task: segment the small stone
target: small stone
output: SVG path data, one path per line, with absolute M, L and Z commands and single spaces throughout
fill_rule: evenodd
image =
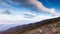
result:
M 52 31 L 55 32 L 58 30 L 54 28 L 53 27 Z
M 40 32 L 43 32 L 41 29 Z

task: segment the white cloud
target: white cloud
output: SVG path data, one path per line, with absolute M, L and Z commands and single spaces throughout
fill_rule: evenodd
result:
M 0 9 L 0 14 L 11 14 L 11 12 L 9 10 L 5 9 Z
M 6 20 L 21 20 L 18 18 L 23 18 L 23 16 L 21 15 L 10 15 L 4 14 L 0 14 L 0 19 L 3 20 L 1 19 Z
M 16 24 L 17 23 L 17 24 L 20 23 L 21 20 L 24 23 L 24 20 L 25 22 L 29 22 L 30 23 L 30 22 L 36 22 L 36 21 L 44 20 L 45 19 L 55 18 L 51 16 L 48 16 L 48 15 L 37 15 L 32 13 L 34 13 L 26 12 L 26 11 L 21 14 L 17 15 L 0 14 L 0 24 L 10 24 L 11 23 L 11 24 Z M 48 9 L 48 8 L 46 8 L 42 3 L 36 0 L 29 0 L 29 3 L 33 4 L 39 11 L 44 11 L 56 15 L 58 14 L 56 13 L 54 8 L 53 9 Z M 0 10 L 0 13 L 2 12 L 5 12 L 5 9 L 2 10 Z M 35 16 L 33 18 L 25 18 L 25 17 L 32 17 L 32 16 Z M 14 10 L 10 10 L 10 11 L 14 11 Z M 3 4 L 3 3 L 0 3 Z M 26 15 L 26 16 L 23 15 Z M 17 22 L 19 22 L 17 23 Z M 14 12 L 13 12 L 14 13 Z
M 37 16 L 38 15 L 31 12 L 26 11 L 21 13 L 23 14 L 23 15 L 28 18 L 32 18 Z
M 27 1 L 21 0 L 14 0 L 16 1 L 16 2 L 21 4 L 22 5 L 27 6 L 27 7 L 31 5 L 34 7 L 36 8 L 34 9 L 36 9 L 43 12 L 47 12 L 55 16 L 59 15 L 57 14 L 54 8 L 48 8 L 43 5 L 43 3 L 37 0 L 25 0 Z M 11 0 L 13 1 L 15 1 L 13 0 Z M 24 2 L 21 2 L 22 1 Z
M 33 23 L 39 21 L 46 19 L 55 18 L 55 17 L 45 15 L 41 15 L 31 18 L 25 18 L 25 16 L 21 15 L 7 15 L 3 14 L 5 15 L 1 14 L 3 15 L 0 14 L 0 24 L 21 24 L 19 25 L 24 24 Z
M 50 9 L 45 7 L 40 1 L 36 0 L 30 0 L 31 4 L 32 4 L 40 11 L 47 12 L 54 15 L 55 16 L 57 16 L 58 15 L 55 10 L 56 9 L 52 8 Z
M 0 24 L 19 24 L 20 22 L 20 25 L 23 24 L 33 23 L 39 21 L 46 19 L 53 18 L 52 16 L 44 15 L 38 15 L 27 11 L 23 12 L 22 12 L 19 14 L 13 15 L 12 13 L 11 15 L 7 14 L 1 14 L 1 13 L 7 11 L 4 9 L 0 9 L 0 20 Z M 10 10 L 10 12 L 13 11 L 16 11 L 14 10 Z M 13 12 L 13 13 L 14 13 L 15 12 Z M 28 17 L 28 18 L 27 19 L 27 17 Z

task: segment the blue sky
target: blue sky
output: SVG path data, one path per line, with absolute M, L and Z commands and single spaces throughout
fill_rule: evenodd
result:
M 56 10 L 56 12 L 60 12 L 60 0 L 40 0 L 46 7 L 51 8 L 55 8 Z
M 60 13 L 60 9 L 59 11 L 60 7 L 60 3 L 59 0 L 52 0 L 54 1 L 50 0 L 40 0 L 38 1 L 42 2 L 43 5 L 48 8 L 53 8 L 57 11 L 56 12 Z M 10 6 L 6 9 L 11 8 L 9 9 L 19 10 L 29 10 L 27 11 L 31 10 L 30 11 L 32 10 L 34 12 L 38 12 L 39 14 L 39 12 L 33 9 L 31 8 L 33 7 L 27 6 L 29 7 L 24 7 L 15 2 L 12 3 L 8 1 L 4 1 L 11 5 L 12 6 Z M 14 9 L 17 8 L 19 9 Z M 23 11 L 19 11 L 21 12 Z M 45 14 L 47 14 L 46 12 Z M 42 13 L 42 12 L 41 11 L 41 13 Z
M 54 1 L 50 0 L 40 0 L 38 1 L 42 2 L 43 5 L 48 8 L 53 8 L 57 11 L 55 12 L 59 12 L 60 7 L 59 0 L 52 0 Z M 24 9 L 23 5 L 22 7 L 18 4 L 15 2 L 13 2 L 13 3 L 8 0 L 7 1 L 5 0 L 3 1 L 9 5 L 11 6 L 5 6 L 7 7 L 3 6 L 0 8 L 4 7 L 2 8 L 9 9 L 7 8 L 14 10 L 20 10 L 20 12 L 23 12 L 21 10 L 28 10 L 28 11 L 33 8 L 29 7 L 30 8 L 26 7 Z M 40 13 L 38 11 L 34 11 L 32 12 L 37 12 Z M 45 14 L 46 14 L 46 13 L 45 12 Z
M 16 25 L 14 25 L 14 24 L 17 24 L 17 25 L 29 24 L 29 23 L 33 23 L 38 21 L 45 20 L 45 19 L 56 18 L 56 16 L 60 17 L 59 13 L 60 13 L 60 2 L 59 2 L 60 0 L 30 0 L 25 2 L 24 0 L 20 0 L 20 2 L 17 1 L 16 3 L 15 1 L 11 1 L 11 0 L 0 0 L 0 23 L 1 25 L 0 26 L 2 26 L 2 27 L 0 27 L 1 30 L 0 31 L 6 28 L 13 27 L 11 26 L 13 24 L 13 26 L 16 26 Z M 21 1 L 23 1 L 22 3 Z M 20 2 L 21 2 L 21 3 Z M 10 14 L 9 14 L 10 13 Z M 3 26 L 2 25 L 3 25 Z M 9 26 L 8 26 L 9 25 Z

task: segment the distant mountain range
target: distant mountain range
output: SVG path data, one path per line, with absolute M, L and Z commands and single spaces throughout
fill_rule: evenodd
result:
M 57 18 L 49 19 L 38 22 L 34 23 L 27 24 L 14 27 L 11 28 L 5 31 L 1 32 L 0 33 L 1 34 L 20 34 L 26 31 L 32 30 L 40 27 L 45 24 L 55 23 L 60 22 L 60 17 Z

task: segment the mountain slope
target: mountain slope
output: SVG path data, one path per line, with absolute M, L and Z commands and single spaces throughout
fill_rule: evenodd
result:
M 0 34 L 33 34 L 34 32 L 34 34 L 38 31 L 40 34 L 40 31 L 42 32 L 42 30 L 44 31 L 48 33 L 47 34 L 49 33 L 52 34 L 54 34 L 50 32 L 52 31 L 47 31 L 52 28 L 53 32 L 54 31 L 55 25 L 56 23 L 56 25 L 60 23 L 60 17 L 57 18 L 49 19 L 38 22 L 30 24 L 23 25 L 21 26 L 17 26 L 9 29 L 1 33 Z M 56 26 L 58 27 L 59 30 L 60 28 L 59 29 L 60 25 Z M 54 28 L 52 27 L 54 24 Z M 57 31 L 60 32 L 60 30 Z M 41 31 L 40 29 L 41 29 L 42 29 Z M 47 26 L 47 27 L 46 28 L 46 26 Z M 56 30 L 56 29 L 55 28 L 55 30 Z M 44 32 L 44 34 L 45 34 L 45 33 Z

